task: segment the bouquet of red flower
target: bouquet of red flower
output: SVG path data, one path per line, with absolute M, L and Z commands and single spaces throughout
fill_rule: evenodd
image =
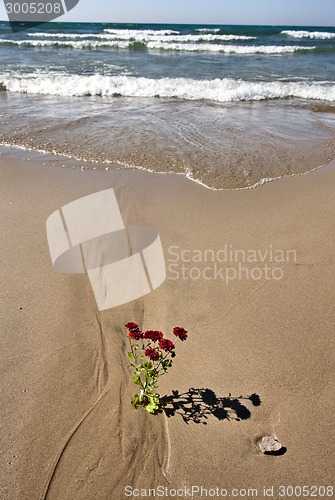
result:
M 158 387 L 158 378 L 166 373 L 168 369 L 172 366 L 172 360 L 175 356 L 175 343 L 165 337 L 161 331 L 149 330 L 142 332 L 137 324 L 133 322 L 129 322 L 125 326 L 128 330 L 128 337 L 130 345 L 130 350 L 127 355 L 132 359 L 131 365 L 134 369 L 134 374 L 132 378 L 135 384 L 139 386 L 140 392 L 133 395 L 132 404 L 135 408 L 145 407 L 148 412 L 155 413 L 160 407 L 160 399 L 159 394 L 155 392 Z M 177 340 L 184 341 L 187 337 L 187 331 L 182 327 L 173 327 L 173 333 L 177 338 Z

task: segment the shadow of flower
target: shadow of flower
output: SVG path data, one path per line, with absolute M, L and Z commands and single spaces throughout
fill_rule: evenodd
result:
M 191 388 L 186 393 L 179 393 L 179 391 L 172 391 L 172 395 L 161 398 L 162 409 L 169 418 L 178 414 L 183 418 L 184 422 L 188 424 L 191 420 L 195 423 L 207 424 L 208 417 L 211 415 L 220 420 L 232 420 L 239 421 L 248 419 L 251 415 L 250 410 L 242 402 L 247 401 L 253 406 L 258 406 L 262 403 L 260 397 L 255 393 L 247 397 L 241 396 L 235 397 L 230 394 L 224 397 L 218 398 L 213 390 L 206 388 Z

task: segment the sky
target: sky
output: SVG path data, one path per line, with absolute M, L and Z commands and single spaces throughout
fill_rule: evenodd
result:
M 79 4 L 69 12 L 57 19 L 57 21 L 68 22 L 121 22 L 144 23 L 227 24 L 245 24 L 288 25 L 335 26 L 335 0 L 123 0 L 119 1 L 113 0 L 79 0 Z M 0 0 L 0 19 L 8 20 L 4 4 L 7 0 Z M 24 0 L 29 3 L 36 0 Z M 18 0 L 21 4 L 23 0 Z

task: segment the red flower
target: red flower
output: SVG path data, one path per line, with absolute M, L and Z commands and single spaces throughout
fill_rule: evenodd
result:
M 168 339 L 161 339 L 158 344 L 161 349 L 167 352 L 171 352 L 175 347 L 174 343 Z
M 156 349 L 152 348 L 148 348 L 146 349 L 145 350 L 145 355 L 152 361 L 157 361 L 159 358 L 159 353 Z
M 143 338 L 143 332 L 138 330 L 130 330 L 128 334 L 128 336 L 132 339 L 137 341 Z
M 174 335 L 175 335 L 182 341 L 186 340 L 187 338 L 187 331 L 182 327 L 176 326 L 178 327 L 174 327 L 173 330 Z
M 139 328 L 138 324 L 137 324 L 133 322 L 127 322 L 129 323 L 125 324 L 125 327 L 130 330 L 138 330 Z
M 151 341 L 156 342 L 162 339 L 163 337 L 163 333 L 159 331 L 158 331 L 149 330 L 145 332 L 143 336 L 144 339 L 153 340 Z

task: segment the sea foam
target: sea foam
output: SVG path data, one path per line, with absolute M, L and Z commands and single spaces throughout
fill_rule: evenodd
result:
M 311 51 L 315 49 L 315 46 L 306 47 L 302 46 L 294 46 L 288 45 L 284 46 L 260 45 L 236 45 L 222 44 L 200 43 L 175 43 L 156 41 L 148 41 L 150 42 L 140 41 L 104 40 L 100 41 L 84 40 L 79 41 L 75 40 L 70 41 L 64 40 L 24 40 L 0 39 L 0 44 L 40 47 L 60 47 L 78 49 L 99 49 L 103 48 L 108 49 L 130 49 L 135 47 L 134 43 L 143 43 L 146 48 L 150 50 L 154 50 L 194 52 L 211 52 L 229 54 L 239 54 L 243 55 L 262 54 L 281 54 L 294 53 L 300 51 Z
M 280 33 L 294 38 L 300 38 L 321 39 L 331 39 L 335 38 L 335 33 L 329 32 L 319 32 L 317 31 L 311 32 L 303 30 L 285 30 Z
M 296 98 L 335 101 L 335 85 L 329 82 L 324 83 L 312 82 L 257 82 L 238 80 L 228 78 L 209 80 L 196 80 L 185 78 L 161 78 L 157 79 L 131 76 L 108 76 L 96 75 L 86 76 L 57 74 L 49 75 L 41 75 L 31 74 L 12 76 L 4 74 L 0 76 L 0 84 L 5 87 L 7 91 L 21 93 L 64 96 L 92 96 L 113 97 L 117 96 L 147 98 L 155 97 L 168 98 L 177 98 L 187 100 L 206 100 L 223 103 L 237 101 L 254 101 L 291 98 Z
M 220 28 L 199 28 L 197 29 L 194 30 L 198 32 L 212 33 L 216 33 L 220 31 Z
M 252 40 L 257 38 L 253 36 L 236 35 L 232 34 L 218 35 L 207 33 L 196 35 L 191 34 L 187 35 L 169 34 L 165 35 L 149 33 L 146 31 L 136 31 L 129 33 L 129 30 L 119 30 L 118 33 L 83 34 L 69 33 L 27 33 L 28 37 L 59 39 L 81 39 L 120 40 L 124 40 L 142 42 L 148 42 L 153 41 L 165 43 L 166 42 L 193 42 L 193 43 L 205 41 L 223 41 Z

